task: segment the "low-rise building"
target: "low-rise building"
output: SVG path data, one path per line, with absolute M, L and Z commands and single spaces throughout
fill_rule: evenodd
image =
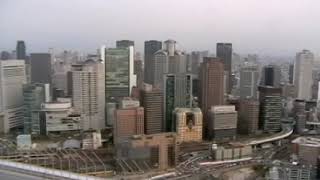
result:
M 157 133 L 159 134 L 145 135 L 135 135 L 130 138 L 125 142 L 119 145 L 117 149 L 117 158 L 124 161 L 128 160 L 143 161 L 150 165 L 151 167 L 156 169 L 163 170 L 174 167 L 176 163 L 176 133 Z
M 74 113 L 71 103 L 71 100 L 67 98 L 58 98 L 57 102 L 43 103 L 40 111 L 34 111 L 32 115 L 32 134 L 45 135 L 49 135 L 47 134 L 53 133 L 57 134 L 67 132 L 80 131 L 82 128 L 82 124 L 83 124 L 81 115 Z
M 307 137 L 298 137 L 292 141 L 293 147 L 293 153 L 297 155 L 301 164 L 308 165 L 313 165 L 313 166 L 317 165 L 317 158 L 320 154 L 320 140 L 319 138 Z

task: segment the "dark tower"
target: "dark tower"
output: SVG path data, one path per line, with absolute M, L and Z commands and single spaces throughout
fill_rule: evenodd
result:
M 225 91 L 229 94 L 231 93 L 232 87 L 232 44 L 230 43 L 217 43 L 216 54 L 217 57 L 222 59 L 222 61 L 224 65 L 224 70 L 228 72 L 228 80 L 226 85 L 227 91 Z
M 145 63 L 144 70 L 144 79 L 145 83 L 151 84 L 155 83 L 153 82 L 154 78 L 154 54 L 158 51 L 162 49 L 162 43 L 161 41 L 151 40 L 149 41 L 145 41 L 144 46 L 144 65 Z
M 17 42 L 16 51 L 17 55 L 17 59 L 24 60 L 26 60 L 26 47 L 24 41 L 20 41 L 22 40 L 18 41 Z

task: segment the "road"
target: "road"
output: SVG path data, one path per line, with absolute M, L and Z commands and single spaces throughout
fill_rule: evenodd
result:
M 1 168 L 0 173 L 0 179 L 3 180 L 22 180 L 20 179 L 27 180 L 44 180 L 44 178 L 35 176 L 28 175 L 15 172 L 8 171 L 6 170 L 2 170 Z

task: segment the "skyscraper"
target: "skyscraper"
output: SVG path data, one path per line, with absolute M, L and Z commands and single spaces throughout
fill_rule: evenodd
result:
M 268 65 L 264 67 L 263 70 L 261 78 L 261 86 L 267 86 L 280 87 L 281 73 L 281 68 L 275 65 Z
M 173 112 L 175 108 L 191 108 L 192 106 L 192 75 L 188 74 L 167 74 L 166 76 L 165 74 L 164 85 L 164 115 L 165 113 L 164 121 L 165 131 L 169 132 L 171 131 L 175 131 L 176 129 L 175 124 L 176 126 L 176 122 L 173 122 Z
M 155 53 L 154 62 L 154 69 L 153 84 L 151 85 L 158 87 L 162 89 L 163 85 L 163 78 L 164 74 L 167 74 L 169 69 L 169 55 L 167 51 L 163 50 L 159 50 L 159 51 Z
M 164 115 L 163 108 L 163 94 L 161 90 L 159 89 L 154 88 L 150 85 L 146 85 L 144 89 L 142 90 L 141 91 L 141 105 L 143 106 L 145 110 L 144 114 L 145 126 L 145 134 L 153 134 L 162 132 L 163 126 L 163 119 Z
M 8 133 L 10 130 L 14 129 L 23 128 L 23 111 L 24 113 L 23 104 L 23 86 L 26 82 L 25 64 L 24 60 L 10 60 L 8 61 L 0 61 L 0 132 L 4 133 Z
M 187 71 L 187 59 L 185 54 L 179 51 L 176 51 L 174 55 L 175 56 L 169 56 L 168 67 L 168 73 L 174 74 L 179 73 L 186 73 Z
M 242 67 L 240 70 L 240 97 L 243 99 L 248 97 L 257 98 L 258 83 L 259 73 L 258 67 L 254 65 L 249 65 Z
M 104 64 L 90 60 L 89 60 L 81 64 L 73 65 L 71 70 L 68 74 L 68 78 L 69 92 L 72 92 L 72 96 L 73 104 L 75 112 L 81 114 L 83 117 L 82 127 L 84 130 L 93 129 L 101 129 L 105 127 L 105 85 Z
M 216 54 L 217 57 L 222 59 L 224 66 L 224 70 L 228 72 L 228 84 L 226 84 L 227 90 L 225 91 L 229 94 L 231 93 L 232 87 L 232 80 L 231 82 L 232 76 L 231 78 L 232 72 L 232 44 L 230 43 L 217 43 Z
M 259 86 L 259 96 L 260 106 L 259 125 L 259 129 L 262 129 L 263 131 L 272 133 L 277 132 L 281 130 L 281 111 L 282 107 L 281 94 L 281 88 L 277 88 L 269 86 Z
M 106 90 L 105 88 L 106 94 L 106 98 L 109 99 L 124 97 L 129 97 L 133 86 L 136 86 L 136 76 L 134 73 L 134 56 L 133 47 L 131 46 L 128 48 L 110 48 L 106 50 L 105 59 L 105 72 Z
M 195 75 L 198 75 L 199 73 L 200 64 L 202 63 L 203 59 L 203 57 L 208 57 L 209 53 L 208 51 L 194 51 L 192 52 L 191 53 L 191 73 Z
M 22 60 L 26 60 L 26 47 L 24 41 L 20 41 L 22 40 L 18 41 L 17 42 L 16 51 L 17 55 L 17 59 Z
M 224 66 L 220 58 L 213 58 L 205 57 L 203 63 L 201 64 L 199 77 L 200 83 L 200 106 L 202 111 L 204 115 L 204 121 L 203 123 L 205 128 L 203 129 L 205 130 L 204 134 L 207 135 L 208 117 L 207 119 L 209 109 L 213 106 L 219 105 L 223 105 L 224 101 Z
M 41 104 L 45 102 L 46 98 L 46 90 L 45 84 L 25 84 L 23 88 L 24 108 L 24 133 L 27 134 L 31 134 L 32 132 L 33 112 L 36 111 L 40 111 L 41 107 Z
M 134 46 L 134 41 L 128 40 L 118 40 L 120 41 L 116 41 L 116 48 L 129 48 L 131 46 L 135 47 Z
M 187 60 L 185 54 L 180 51 L 176 50 L 176 41 L 170 39 L 164 42 L 164 49 L 160 50 L 155 53 L 154 64 L 154 78 L 153 85 L 159 87 L 161 88 L 159 89 L 163 89 L 163 78 L 165 74 L 170 73 L 176 74 L 177 73 L 186 73 L 187 71 Z
M 47 53 L 31 53 L 31 76 L 31 82 L 34 83 L 42 83 L 47 84 L 47 83 L 51 84 L 52 71 L 51 64 L 51 55 Z
M 303 99 L 308 100 L 311 98 L 311 89 L 313 81 L 312 80 L 312 67 L 314 59 L 314 57 L 313 53 L 308 50 L 302 50 L 304 51 L 296 53 L 296 58 L 294 66 L 294 84 L 297 89 L 297 96 L 299 99 Z
M 240 106 L 238 122 L 238 129 L 240 133 L 245 134 L 254 134 L 258 131 L 259 117 L 259 101 L 255 99 L 242 99 L 240 102 Z
M 144 46 L 144 66 L 145 64 L 144 73 L 144 79 L 145 83 L 152 84 L 154 84 L 153 79 L 154 81 L 154 54 L 158 51 L 162 49 L 162 43 L 161 41 L 151 40 L 149 41 L 145 41 Z

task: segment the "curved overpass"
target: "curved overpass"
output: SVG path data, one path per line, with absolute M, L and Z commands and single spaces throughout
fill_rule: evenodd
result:
M 276 141 L 287 137 L 291 135 L 293 133 L 293 129 L 289 128 L 286 128 L 286 129 L 269 137 L 262 138 L 257 140 L 253 140 L 245 144 L 250 145 L 256 145 L 265 143 L 270 142 Z

